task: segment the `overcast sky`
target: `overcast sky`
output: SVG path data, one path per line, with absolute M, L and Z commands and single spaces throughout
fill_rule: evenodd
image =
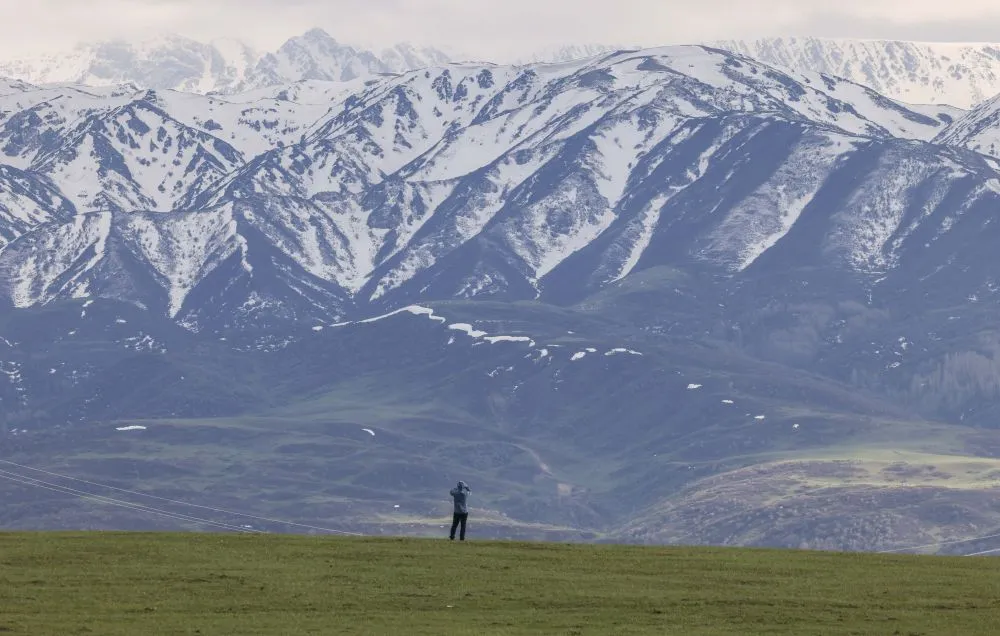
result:
M 319 26 L 344 43 L 380 46 L 404 41 L 446 47 L 475 56 L 499 59 L 547 46 L 572 42 L 650 45 L 690 43 L 723 38 L 789 35 L 985 42 L 1000 40 L 1000 0 L 687 0 L 107 0 L 0 0 L 0 56 L 11 57 L 47 50 L 69 49 L 74 43 L 115 37 L 142 38 L 154 32 L 175 32 L 202 40 L 224 37 L 240 38 L 262 49 L 275 49 L 287 38 Z

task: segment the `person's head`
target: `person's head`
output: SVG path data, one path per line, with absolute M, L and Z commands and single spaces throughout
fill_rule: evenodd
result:
M 467 487 L 466 483 L 463 481 L 459 481 L 458 484 L 458 488 L 461 489 L 466 489 Z

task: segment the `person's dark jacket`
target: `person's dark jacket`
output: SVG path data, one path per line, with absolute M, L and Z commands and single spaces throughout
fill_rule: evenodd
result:
M 468 514 L 467 503 L 467 496 L 472 490 L 464 483 L 466 482 L 459 481 L 457 486 L 449 492 L 454 500 L 454 510 L 455 514 Z

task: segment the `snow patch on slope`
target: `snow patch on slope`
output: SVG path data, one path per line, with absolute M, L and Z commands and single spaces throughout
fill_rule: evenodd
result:
M 834 165 L 846 154 L 856 149 L 851 140 L 838 135 L 810 135 L 797 144 L 788 158 L 771 178 L 736 206 L 714 234 L 715 246 L 714 250 L 723 253 L 735 251 L 736 270 L 744 270 L 788 233 L 804 209 L 813 199 L 826 180 Z
M 22 259 L 11 264 L 13 271 L 0 271 L 1 278 L 10 282 L 10 297 L 15 307 L 22 308 L 45 303 L 59 296 L 80 297 L 87 296 L 88 277 L 92 268 L 105 256 L 106 243 L 111 229 L 112 214 L 108 213 L 77 215 L 72 222 L 57 226 L 51 232 L 32 234 L 18 244 L 17 249 Z M 68 254 L 73 256 L 71 261 L 63 260 Z
M 238 249 L 239 244 L 236 240 L 236 222 L 228 210 L 214 210 L 210 212 L 174 214 L 170 216 L 142 214 L 129 215 L 122 222 L 122 234 L 130 248 L 138 255 L 149 263 L 164 282 L 169 298 L 167 312 L 172 319 L 178 315 L 188 294 L 206 275 Z

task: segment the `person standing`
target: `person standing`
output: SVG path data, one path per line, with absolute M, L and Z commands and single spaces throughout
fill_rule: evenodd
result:
M 454 540 L 457 527 L 461 525 L 460 536 L 461 541 L 465 540 L 467 520 L 468 518 L 467 497 L 471 490 L 465 482 L 459 481 L 456 487 L 451 490 L 450 494 L 454 501 L 454 508 L 453 521 L 450 532 L 450 540 Z

